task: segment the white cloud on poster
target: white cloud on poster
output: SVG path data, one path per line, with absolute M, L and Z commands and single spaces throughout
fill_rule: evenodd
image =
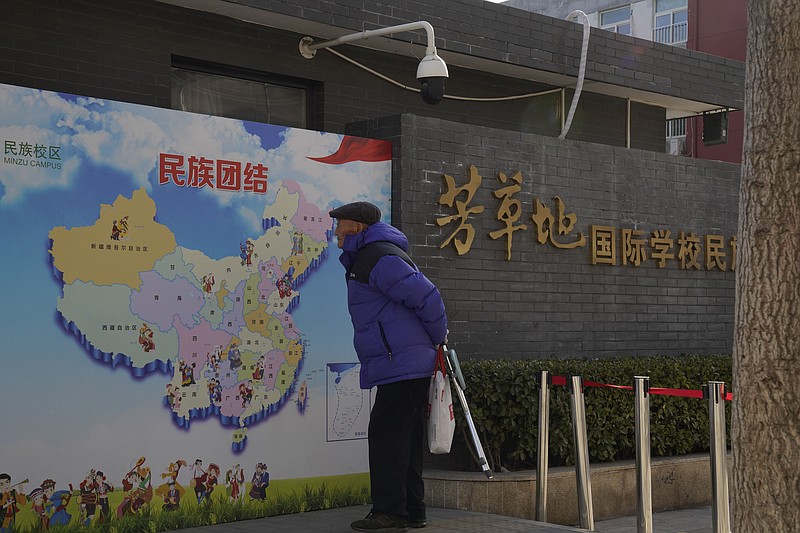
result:
M 341 141 L 341 135 L 294 129 L 285 130 L 283 143 L 277 148 L 264 150 L 258 137 L 248 132 L 242 122 L 137 105 L 134 113 L 130 105 L 81 97 L 71 101 L 53 93 L 0 85 L 0 106 L 4 111 L 3 123 L 19 125 L 0 128 L 4 139 L 17 139 L 61 146 L 64 158 L 61 171 L 9 172 L 7 164 L 0 178 L 6 190 L 1 203 L 8 206 L 36 190 L 69 187 L 83 156 L 97 165 L 112 168 L 131 177 L 135 187 L 153 188 L 150 180 L 157 163 L 157 153 L 162 152 L 197 155 L 211 159 L 227 159 L 269 166 L 270 184 L 286 179 L 300 182 L 308 200 L 325 210 L 333 204 L 368 198 L 382 205 L 387 201 L 386 188 L 389 172 L 388 163 L 354 162 L 334 166 L 314 161 L 307 157 L 322 157 L 335 153 Z M 234 208 L 240 213 L 243 223 L 255 231 L 260 231 L 260 217 L 254 215 L 263 209 L 264 199 L 261 195 L 243 194 L 217 194 L 209 188 L 208 193 L 222 206 Z M 386 169 L 380 179 L 375 179 L 376 165 Z
M 3 164 L 0 168 L 0 181 L 6 191 L 0 201 L 0 205 L 9 205 L 21 198 L 29 191 L 36 191 L 54 188 L 65 188 L 70 186 L 74 174 L 80 163 L 79 159 L 75 157 L 69 157 L 58 160 L 40 159 L 46 163 L 59 164 L 61 169 L 30 166 L 31 157 L 21 157 L 20 147 L 23 142 L 31 146 L 41 145 L 46 147 L 63 145 L 63 138 L 51 130 L 34 125 L 0 127 L 0 137 L 4 142 L 4 155 Z M 25 161 L 26 165 L 22 168 L 19 164 L 5 162 L 6 158 Z
M 341 137 L 333 134 L 327 134 L 305 130 L 293 129 L 286 132 L 283 143 L 279 148 L 268 152 L 271 176 L 278 179 L 289 179 L 300 183 L 308 200 L 325 209 L 332 207 L 332 203 L 345 203 L 361 199 L 368 199 L 379 204 L 386 209 L 388 198 L 385 190 L 391 166 L 386 162 L 354 162 L 337 165 L 327 164 L 309 159 L 309 157 L 324 157 L 337 151 L 341 142 Z M 376 168 L 385 168 L 385 172 L 376 179 Z

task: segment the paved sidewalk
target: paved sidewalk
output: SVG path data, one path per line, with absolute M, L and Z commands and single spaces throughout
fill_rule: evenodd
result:
M 680 510 L 653 514 L 653 533 L 713 533 L 711 507 L 700 507 L 702 508 Z M 637 533 L 637 516 L 632 516 L 599 522 L 595 522 L 595 530 L 602 533 Z
M 352 532 L 349 523 L 362 518 L 370 511 L 370 506 L 364 505 L 243 521 L 179 530 L 183 533 L 262 533 L 266 531 L 273 533 L 347 533 Z M 424 529 L 408 529 L 427 533 L 562 533 L 587 531 L 579 528 L 544 523 L 497 515 L 448 509 L 428 508 L 428 526 Z M 711 509 L 707 507 L 698 509 L 683 510 L 653 514 L 654 533 L 711 533 Z M 601 533 L 637 533 L 636 517 L 626 517 L 595 523 L 595 531 Z
M 182 533 L 262 533 L 266 531 L 273 533 L 353 533 L 349 523 L 365 517 L 372 507 L 366 505 L 288 515 L 179 530 Z M 456 532 L 477 533 L 564 533 L 584 530 L 509 517 L 448 509 L 427 508 L 428 526 L 423 529 L 408 529 L 412 532 L 417 531 L 421 533 L 452 533 Z

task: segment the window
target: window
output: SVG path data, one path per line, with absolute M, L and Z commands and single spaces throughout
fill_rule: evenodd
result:
M 278 77 L 261 73 L 186 60 L 174 60 L 171 77 L 173 109 L 285 126 L 314 129 L 310 118 L 314 91 L 311 83 L 300 80 Z
M 686 142 L 687 118 L 680 118 L 678 119 L 671 119 L 666 121 L 666 152 L 673 155 L 686 155 Z
M 688 35 L 688 0 L 656 0 L 656 8 L 655 21 L 653 33 L 653 40 L 657 42 L 668 44 L 685 46 Z
M 623 34 L 627 35 L 631 35 L 630 7 L 627 5 L 615 9 L 603 12 L 600 15 L 600 25 L 601 29 Z
M 681 118 L 679 119 L 675 119 L 667 120 L 666 125 L 666 138 L 682 137 L 686 136 L 686 118 Z
M 727 112 L 718 112 L 714 113 L 707 113 L 703 115 L 703 130 L 702 139 L 705 146 L 708 146 L 727 143 L 728 137 L 727 138 L 728 127 Z

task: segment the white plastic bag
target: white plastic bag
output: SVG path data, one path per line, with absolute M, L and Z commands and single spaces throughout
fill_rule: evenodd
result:
M 440 347 L 436 365 L 430 384 L 428 410 L 428 442 L 430 452 L 434 454 L 446 454 L 450 452 L 455 428 L 455 422 L 450 385 L 449 376 L 445 373 L 444 354 Z

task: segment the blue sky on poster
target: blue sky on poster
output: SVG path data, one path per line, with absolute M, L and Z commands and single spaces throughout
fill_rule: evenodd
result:
M 156 160 L 151 156 L 155 153 L 165 152 L 268 164 L 271 181 L 290 179 L 300 183 L 308 199 L 322 208 L 328 207 L 332 198 L 342 202 L 363 198 L 387 201 L 389 191 L 383 180 L 366 179 L 374 174 L 370 164 L 326 165 L 310 160 L 307 156 L 324 156 L 335 152 L 340 142 L 340 135 L 262 125 L 247 125 L 240 121 L 140 106 L 132 114 L 130 105 L 87 98 L 67 98 L 54 93 L 34 91 L 7 86 L 0 94 L 0 107 L 4 110 L 5 124 L 14 124 L 0 129 L 4 139 L 23 139 L 27 142 L 61 146 L 63 169 L 58 173 L 43 169 L 23 174 L 0 173 L 0 181 L 4 189 L 0 205 L 10 205 L 32 192 L 52 188 L 67 188 L 73 184 L 82 158 L 90 158 L 95 165 L 112 169 L 132 177 L 134 184 L 152 193 Z M 224 207 L 233 207 L 239 216 L 255 231 L 260 230 L 263 200 L 255 195 L 215 194 L 213 190 L 200 190 Z M 314 146 L 319 153 L 309 155 L 308 146 Z M 320 181 L 321 168 L 326 179 Z M 173 120 L 180 113 L 182 120 Z

